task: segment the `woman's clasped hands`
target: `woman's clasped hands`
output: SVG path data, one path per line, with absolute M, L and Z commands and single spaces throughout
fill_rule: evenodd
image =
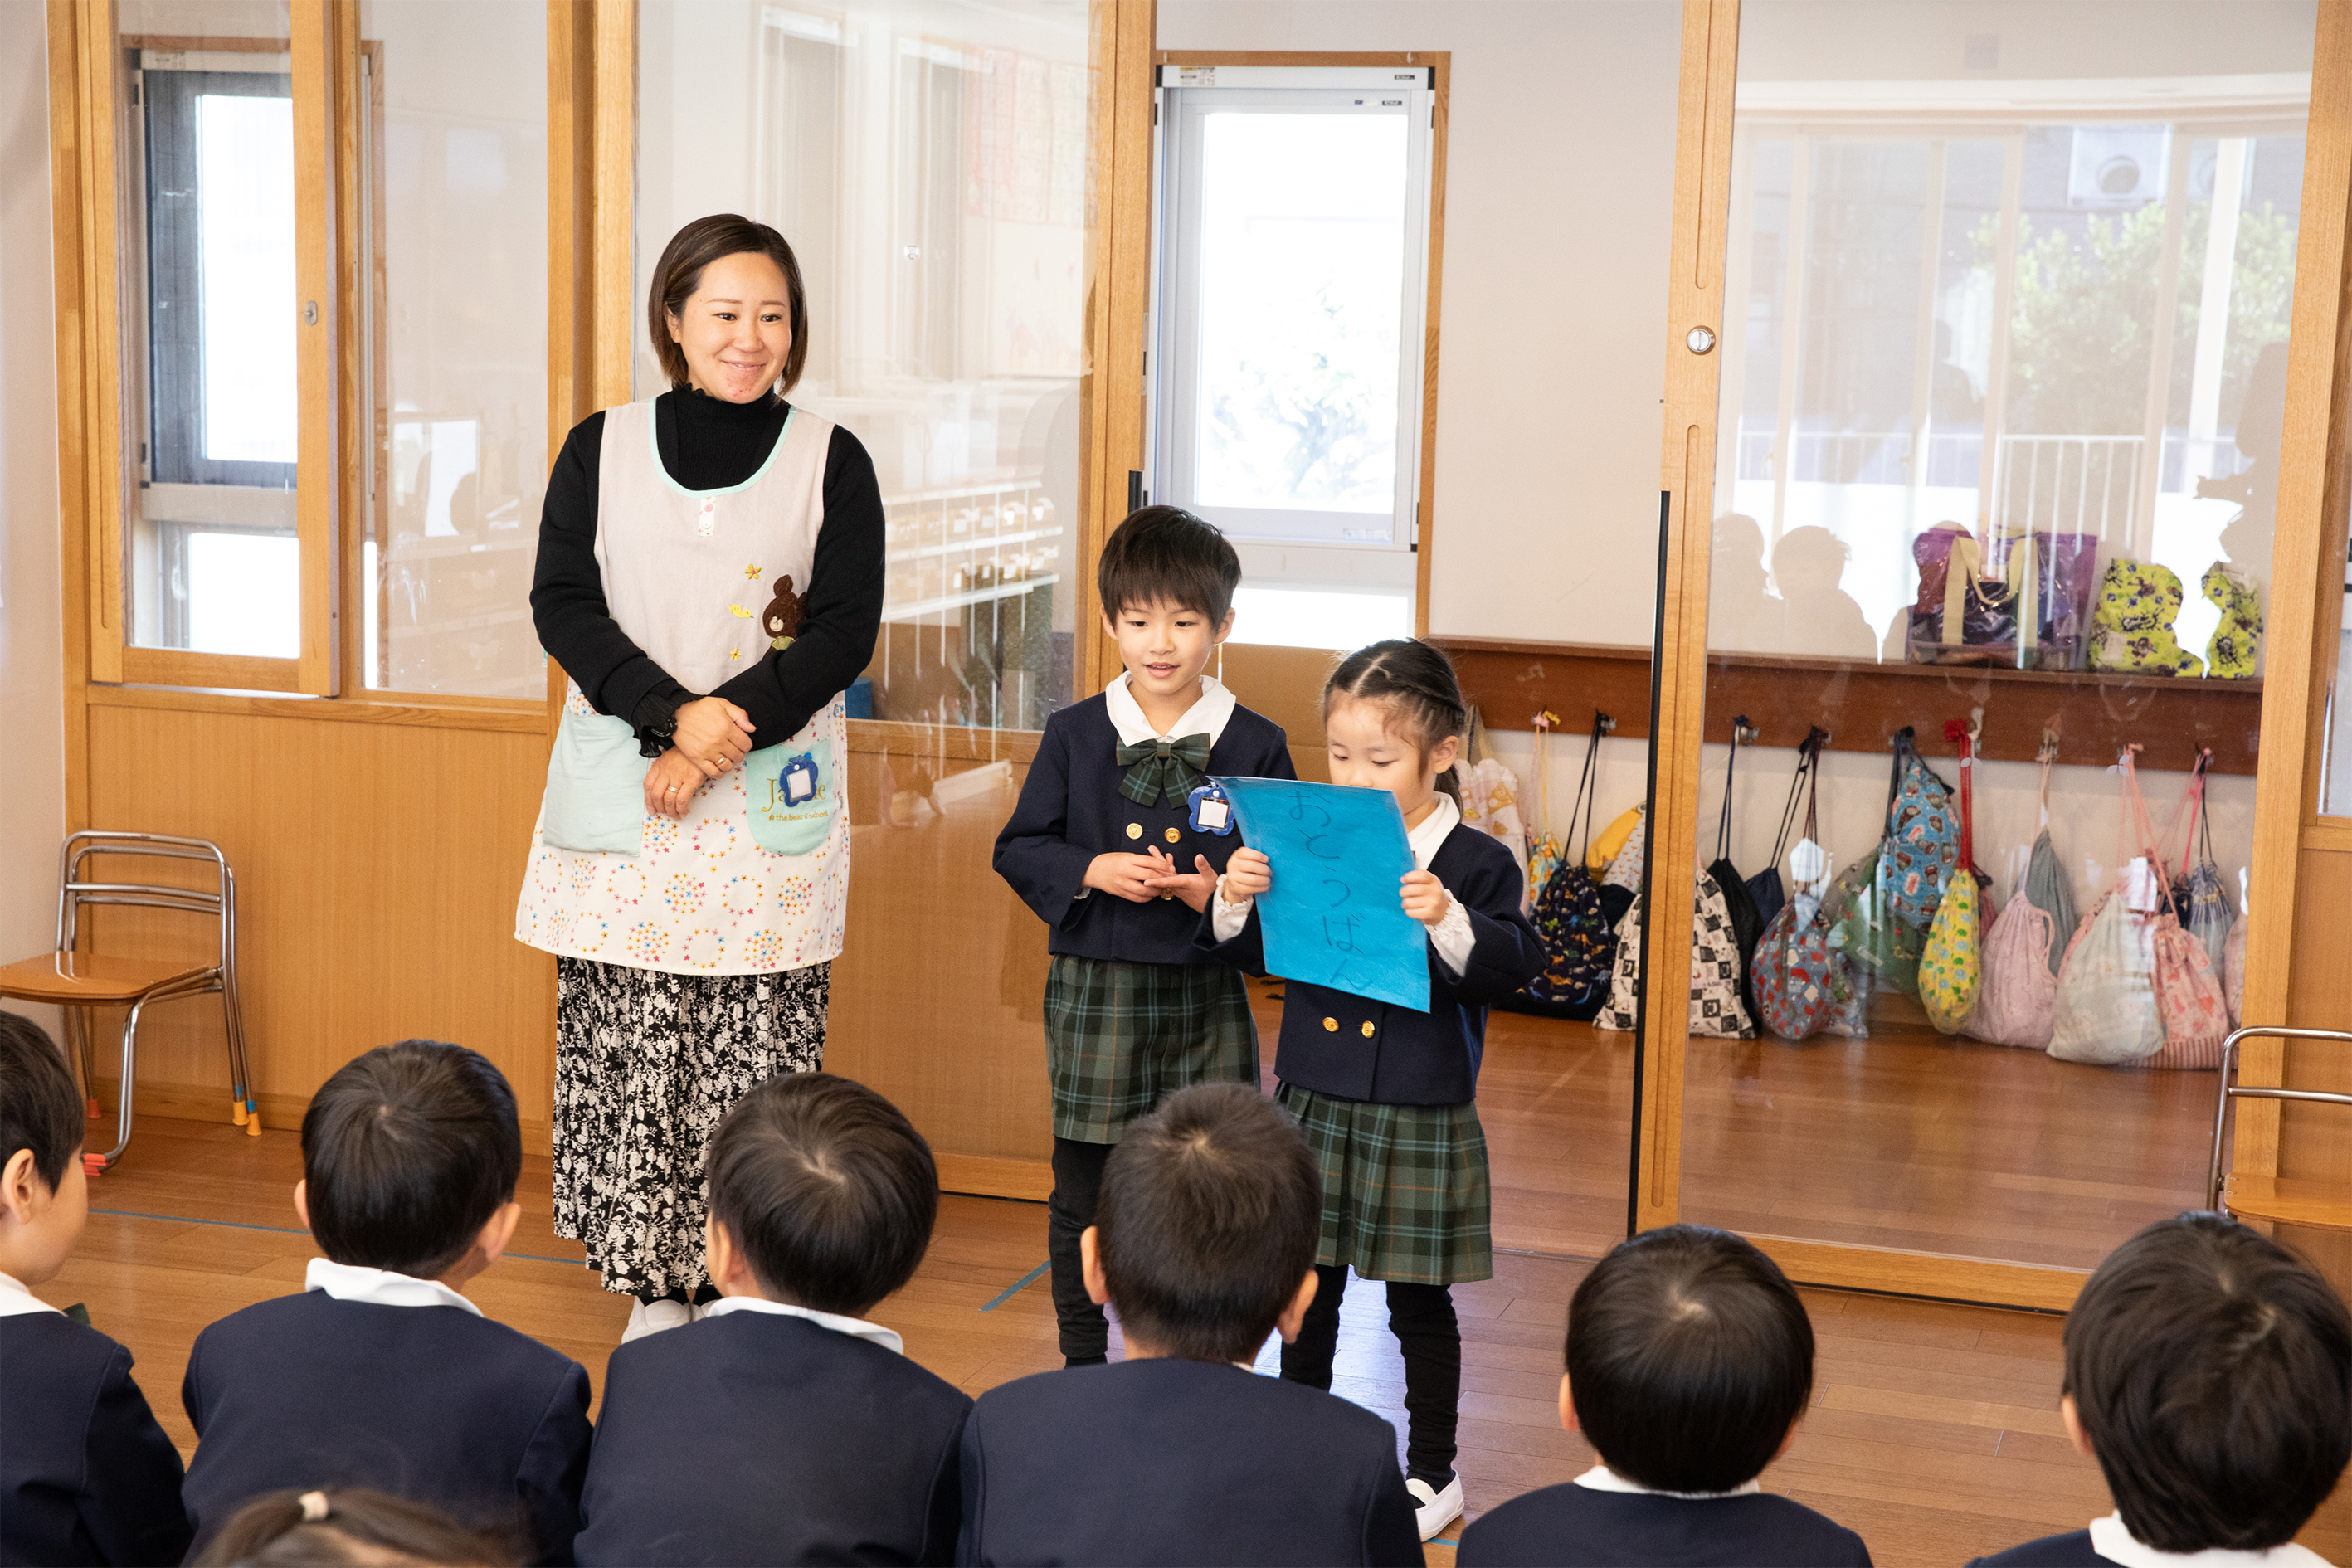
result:
M 752 747 L 753 722 L 741 708 L 720 698 L 704 697 L 678 708 L 671 744 L 648 768 L 644 788 L 646 813 L 682 819 L 698 789 L 740 763 Z

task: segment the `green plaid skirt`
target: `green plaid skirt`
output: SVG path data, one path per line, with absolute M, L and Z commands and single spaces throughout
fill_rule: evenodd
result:
M 1055 1138 L 1115 1144 L 1129 1120 L 1150 1112 L 1169 1093 L 1192 1084 L 1217 1080 L 1257 1085 L 1259 1058 L 1255 1031 L 1241 972 L 1221 964 L 1155 964 L 1054 956 L 1043 1001 Z
M 1489 1173 L 1485 1141 L 1474 1101 L 1444 1106 L 1394 1105 L 1333 1099 L 1284 1081 L 1276 1098 L 1297 1121 L 1322 1174 L 1324 1206 L 1318 1264 L 1350 1267 L 1363 1279 L 1439 1286 L 1492 1278 Z

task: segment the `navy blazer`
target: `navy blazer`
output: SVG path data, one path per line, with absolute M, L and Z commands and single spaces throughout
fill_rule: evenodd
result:
M 576 1560 L 583 1564 L 949 1563 L 961 1517 L 958 1449 L 971 1398 L 888 1348 L 795 1317 L 745 1310 L 656 1334 L 621 1347 L 612 1358 L 583 1501 Z
M 963 1528 L 957 1562 L 967 1564 L 1422 1564 L 1413 1503 L 1397 1465 L 1394 1430 L 1376 1415 L 1321 1391 L 1219 1363 L 1156 1358 L 1047 1373 L 1005 1384 L 982 1395 L 962 1438 Z
M 360 1484 L 439 1507 L 467 1523 L 525 1529 L 541 1562 L 570 1563 L 591 1438 L 588 1376 L 576 1362 L 509 1327 L 451 1306 L 398 1306 L 343 1300 L 312 1290 L 253 1305 L 215 1323 L 199 1335 L 189 1360 L 182 1397 L 201 1440 L 183 1489 L 200 1548 L 247 1500 L 278 1489 Z
M 0 1316 L 0 1563 L 38 1564 L 152 1564 L 178 1563 L 189 1545 L 190 1528 L 181 1500 L 182 1463 L 131 1375 L 132 1358 L 125 1348 L 107 1336 L 54 1312 Z
M 1790 1499 L 1765 1493 L 1711 1499 L 1689 1499 L 1600 1490 L 1570 1483 L 1543 1488 L 1511 1500 L 1468 1524 L 1459 1540 L 1458 1568 L 1533 1568 L 1591 1564 L 1599 1568 L 1646 1568 L 1650 1565 L 1729 1565 L 1733 1568 L 1870 1568 L 1868 1550 L 1859 1535 Z
M 1241 838 L 1238 829 L 1223 835 L 1195 831 L 1183 803 L 1139 806 L 1118 791 L 1126 771 L 1115 761 L 1118 737 L 1101 693 L 1049 716 L 1013 813 L 994 842 L 993 868 L 1049 928 L 1049 952 L 1099 960 L 1193 965 L 1209 960 L 1192 945 L 1196 916 L 1173 896 L 1139 903 L 1097 891 L 1079 899 L 1087 868 L 1097 855 L 1112 851 L 1140 854 L 1156 847 L 1189 873 L 1197 856 L 1205 856 L 1220 875 Z M 1208 774 L 1296 778 L 1282 728 L 1237 703 L 1209 755 Z
M 1475 1099 L 1487 1006 L 1520 990 L 1542 968 L 1542 943 L 1519 906 L 1524 879 L 1507 847 L 1488 835 L 1457 825 L 1442 842 L 1428 867 L 1467 913 L 1474 936 L 1471 956 L 1461 978 L 1450 977 L 1433 947 L 1427 952 L 1432 1008 L 1426 1013 L 1285 977 L 1285 1000 L 1275 1069 L 1277 1079 L 1322 1094 L 1349 1100 L 1412 1105 L 1454 1105 Z M 1253 908 L 1239 936 L 1219 944 L 1213 932 L 1213 904 L 1195 922 L 1199 950 L 1255 974 L 1266 973 L 1259 910 Z
M 1970 1562 L 1969 1568 L 2115 1568 L 2111 1561 L 2100 1555 L 2094 1548 L 2088 1528 L 2081 1531 L 2038 1539 Z

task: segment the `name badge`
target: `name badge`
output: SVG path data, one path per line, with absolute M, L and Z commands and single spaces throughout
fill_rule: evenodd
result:
M 1231 803 L 1223 791 L 1212 782 L 1193 787 L 1189 795 L 1190 825 L 1194 831 L 1223 836 L 1230 836 L 1234 831 Z
M 805 752 L 790 760 L 782 771 L 781 778 L 786 801 L 794 805 L 814 797 L 816 785 L 816 771 L 813 757 Z

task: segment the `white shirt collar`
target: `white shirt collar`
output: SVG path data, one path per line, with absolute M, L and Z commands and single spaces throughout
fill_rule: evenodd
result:
M 405 1307 L 452 1306 L 480 1317 L 481 1310 L 466 1297 L 437 1280 L 424 1279 L 362 1266 L 344 1265 L 316 1257 L 307 1265 L 305 1290 L 321 1290 L 335 1300 Z
M 901 1336 L 894 1331 L 861 1319 L 812 1310 L 802 1306 L 750 1296 L 730 1296 L 698 1310 L 704 1319 L 726 1315 L 735 1311 L 751 1311 L 800 1317 L 837 1332 L 874 1342 L 895 1353 L 904 1354 Z
M 1207 732 L 1213 746 L 1218 742 L 1236 705 L 1233 694 L 1215 679 L 1204 674 L 1202 678 L 1202 694 L 1165 734 L 1154 730 L 1129 689 L 1130 673 L 1124 671 L 1105 689 L 1106 708 L 1122 745 L 1134 745 L 1159 739 L 1179 739 L 1191 734 Z
M 2097 1555 L 2128 1568 L 2329 1568 L 2326 1558 L 2294 1542 L 2259 1552 L 2216 1548 L 2190 1553 L 2166 1552 L 2141 1543 L 2131 1534 L 2117 1511 L 2093 1521 L 2088 1528 L 2093 1547 Z
M 59 1310 L 34 1297 L 27 1287 L 5 1273 L 0 1273 L 0 1317 L 48 1312 L 62 1314 Z
M 1434 807 L 1420 824 L 1409 831 L 1408 841 L 1417 869 L 1427 871 L 1431 860 L 1450 833 L 1462 820 L 1459 806 L 1451 796 L 1439 790 L 1433 796 Z
M 1739 1487 L 1723 1492 L 1679 1492 L 1650 1488 L 1619 1475 L 1604 1465 L 1598 1465 L 1577 1478 L 1574 1484 L 1594 1490 L 1622 1493 L 1662 1496 L 1685 1500 L 1713 1500 L 1727 1498 L 1756 1494 L 1761 1491 L 1760 1478 L 1752 1479 Z

